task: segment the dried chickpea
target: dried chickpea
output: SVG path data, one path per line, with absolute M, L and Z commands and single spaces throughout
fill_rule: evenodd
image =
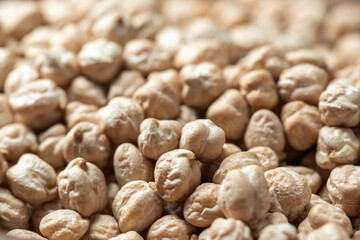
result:
M 27 62 L 17 62 L 14 67 L 8 74 L 4 84 L 4 92 L 9 95 L 13 93 L 17 90 L 23 86 L 40 78 L 40 74 L 36 68 L 31 64 Z
M 260 147 L 254 147 L 249 149 L 248 152 L 251 152 L 256 154 L 262 166 L 263 166 L 264 172 L 268 170 L 277 168 L 279 165 L 279 159 L 275 151 L 272 149 L 268 147 L 262 146 L 258 146 Z
M 114 169 L 116 180 L 120 187 L 124 186 L 125 184 L 135 180 L 142 180 L 148 182 L 153 179 L 154 166 L 151 160 L 145 158 L 139 149 L 130 143 L 124 143 L 120 145 L 116 149 L 113 160 Z
M 80 51 L 82 46 L 86 41 L 86 32 L 82 30 L 80 26 L 72 23 L 70 23 L 61 28 L 61 29 L 51 36 L 51 45 L 57 47 L 61 47 L 76 54 Z
M 7 170 L 6 175 L 10 188 L 14 195 L 23 200 L 33 205 L 39 205 L 45 202 L 49 201 L 53 199 L 57 196 L 56 179 L 56 173 L 52 166 L 47 163 L 41 159 L 36 155 L 28 153 L 22 155 L 16 164 Z
M 178 72 L 174 70 L 170 69 L 165 71 L 159 72 L 155 72 L 150 74 L 146 83 L 141 87 L 137 89 L 133 95 L 133 99 L 139 103 L 143 109 L 146 117 L 148 118 L 150 117 L 162 120 L 171 119 L 175 118 L 179 112 L 179 107 L 181 100 L 181 90 L 182 86 L 180 76 Z
M 320 168 L 316 162 L 315 157 L 316 159 L 316 151 L 314 150 L 309 152 L 301 159 L 300 165 L 305 167 L 310 168 L 314 170 L 319 173 L 321 177 L 323 182 L 326 182 L 330 174 L 330 171 L 326 169 Z
M 142 108 L 137 102 L 127 98 L 123 97 L 116 97 L 111 100 L 107 105 L 103 107 L 97 112 L 97 116 L 103 125 L 105 134 L 114 144 L 118 145 L 125 142 L 136 142 L 138 136 L 140 132 L 139 129 L 140 125 L 144 118 L 144 114 Z
M 155 43 L 150 40 L 144 39 L 135 39 L 130 41 L 125 45 L 124 50 L 123 57 L 126 65 L 129 69 L 136 70 L 140 72 L 145 75 L 147 75 L 152 72 L 161 71 L 171 68 L 171 55 L 168 51 L 161 48 L 155 45 Z
M 281 118 L 286 136 L 289 143 L 295 150 L 305 150 L 311 148 L 317 141 L 320 129 L 323 125 L 321 119 L 320 113 L 317 107 L 309 105 L 302 101 L 291 101 L 283 106 L 281 113 Z
M 169 239 L 186 240 L 190 239 L 191 234 L 196 232 L 196 228 L 191 225 L 175 215 L 166 215 L 154 222 L 149 229 L 147 233 L 147 240 L 165 239 Z
M 223 219 L 225 218 L 218 218 L 214 220 L 211 226 L 203 231 L 201 233 L 199 236 L 199 240 L 219 240 L 224 239 L 235 240 L 251 240 L 253 239 L 251 235 L 251 233 L 249 227 L 240 220 L 238 220 L 231 218 Z
M 205 116 L 216 124 L 216 125 L 224 130 L 226 138 L 234 140 L 242 137 L 249 119 L 249 110 L 246 101 L 242 96 L 238 90 L 233 89 L 229 89 L 224 92 L 217 100 L 210 105 Z
M 223 146 L 225 142 L 225 134 L 223 130 L 215 125 L 211 120 L 205 119 L 201 119 L 189 123 L 184 126 L 182 130 L 180 141 L 180 148 L 189 150 L 193 152 L 200 161 L 207 162 L 213 162 L 220 154 L 222 150 Z
M 15 197 L 9 190 L 4 188 L 0 188 L 0 227 L 6 229 L 12 230 L 13 229 L 29 229 L 29 211 L 27 205 L 22 201 Z
M 325 88 L 328 81 L 328 77 L 326 72 L 322 69 L 314 65 L 310 64 L 300 64 L 285 70 L 282 72 L 279 80 L 277 84 L 279 93 L 281 99 L 287 102 L 297 100 L 301 100 L 309 104 L 316 105 L 318 104 L 320 95 Z
M 283 168 L 286 168 L 291 170 L 301 175 L 307 182 L 311 189 L 312 193 L 317 193 L 320 188 L 322 184 L 322 180 L 320 174 L 318 173 L 314 170 L 313 169 L 301 166 L 287 166 Z
M 33 210 L 31 214 L 31 229 L 36 232 L 40 234 L 41 234 L 39 226 L 41 221 L 44 216 L 54 211 L 61 209 L 63 209 L 63 206 L 59 198 L 57 198 L 53 200 L 45 203 L 39 208 Z
M 324 69 L 327 69 L 326 63 L 324 58 L 318 51 L 310 49 L 299 49 L 297 50 L 291 51 L 286 54 L 286 61 L 292 66 L 306 63 L 314 65 Z
M 78 240 L 84 235 L 87 230 L 89 226 L 89 220 L 82 218 L 80 214 L 72 210 L 66 209 L 62 210 L 57 210 L 46 215 L 41 221 L 40 226 L 40 230 L 43 236 L 50 240 Z
M 142 38 L 150 39 L 154 39 L 155 36 L 158 31 L 163 28 L 165 23 L 163 17 L 158 13 L 154 11 L 143 11 L 139 13 L 132 17 L 132 26 L 134 30 L 136 37 L 137 38 L 144 39 Z
M 28 240 L 45 240 L 47 239 L 43 237 L 37 233 L 36 233 L 32 231 L 21 229 L 14 229 L 10 231 L 5 235 L 19 239 Z
M 225 79 L 226 84 L 226 88 L 230 88 L 239 89 L 239 85 L 241 77 L 246 74 L 247 70 L 245 66 L 240 64 L 236 64 L 234 65 L 229 65 L 225 67 L 224 67 L 222 72 Z
M 91 216 L 90 221 L 89 227 L 87 231 L 84 236 L 80 239 L 85 240 L 108 240 L 108 239 L 116 236 L 120 233 L 118 224 L 116 220 L 113 216 L 102 214 L 95 214 Z
M 320 129 L 317 146 L 316 157 L 316 162 L 319 167 L 326 169 L 331 170 L 340 165 L 351 164 L 356 164 L 359 159 L 359 151 L 360 143 L 359 139 L 355 136 L 354 132 L 349 128 L 345 128 L 331 127 L 325 126 Z
M 134 231 L 128 231 L 130 232 L 123 233 L 115 237 L 108 239 L 111 240 L 144 240 L 141 235 Z
M 250 119 L 246 129 L 244 137 L 244 141 L 247 147 L 247 148 L 251 148 L 259 146 L 264 146 L 272 148 L 277 154 L 283 151 L 285 147 L 285 138 L 282 125 L 278 117 L 274 113 L 266 109 L 262 109 L 255 112 Z
M 157 160 L 161 155 L 165 153 L 178 148 L 179 144 L 182 126 L 179 122 L 172 120 L 159 120 L 152 118 L 148 118 L 143 121 L 140 126 L 140 133 L 138 137 L 138 145 L 140 149 L 144 156 L 148 158 Z
M 118 96 L 122 96 L 131 98 L 133 96 L 137 89 L 138 89 L 145 84 L 145 80 L 141 73 L 137 71 L 129 70 L 125 71 L 123 71 L 119 76 L 110 86 L 110 88 L 107 96 L 109 100 L 113 98 Z
M 185 220 L 192 225 L 198 227 L 206 227 L 210 226 L 213 221 L 217 218 L 224 216 L 219 207 L 217 202 L 220 185 L 212 183 L 203 183 L 197 187 L 194 191 L 187 199 L 184 204 L 184 209 L 183 211 Z
M 83 46 L 78 55 L 78 62 L 80 66 L 82 73 L 91 79 L 101 84 L 108 83 L 114 78 L 122 64 L 122 50 L 121 46 L 113 42 L 103 39 L 97 39 L 87 43 Z
M 255 239 L 258 239 L 260 234 L 263 229 L 270 225 L 285 223 L 288 223 L 288 221 L 287 217 L 283 214 L 279 212 L 276 212 L 272 213 L 268 212 L 266 215 L 261 218 L 257 224 L 252 230 L 252 234 Z
M 139 232 L 144 230 L 147 228 L 156 220 L 162 215 L 163 209 L 163 204 L 158 194 L 154 183 L 152 181 L 148 183 L 144 181 L 138 180 L 125 184 L 117 194 L 113 202 L 112 206 L 112 210 L 113 214 L 118 221 L 121 232 L 135 231 Z
M 254 70 L 247 73 L 242 76 L 239 82 L 241 92 L 247 101 L 250 107 L 256 110 L 261 108 L 270 109 L 274 108 L 278 102 L 278 96 L 276 90 L 275 82 L 273 79 L 271 74 L 266 70 Z
M 164 201 L 163 203 L 164 209 L 163 215 L 176 215 L 182 218 L 184 218 L 183 213 L 184 206 L 184 202 L 182 201 L 168 202 Z
M 185 2 L 181 1 L 172 0 L 164 2 L 164 3 L 161 8 L 161 11 L 164 16 L 166 20 L 170 21 L 172 23 L 180 23 L 188 21 L 192 19 L 196 19 L 198 17 L 205 15 L 207 11 L 209 8 L 209 4 L 207 1 L 201 0 L 187 1 Z
M 113 201 L 117 193 L 120 189 L 121 188 L 117 183 L 113 182 L 109 182 L 107 186 L 108 186 L 108 204 L 107 206 L 110 210 L 111 213 L 112 205 Z
M 0 90 L 3 91 L 6 78 L 13 68 L 15 64 L 16 57 L 14 53 L 12 51 L 5 48 L 0 48 L 0 63 L 1 61 L 0 70 Z
M 201 177 L 201 173 L 199 164 L 194 153 L 188 150 L 182 149 L 178 149 L 176 150 L 170 151 L 162 155 L 157 161 L 155 167 L 154 174 L 155 182 L 158 193 L 161 198 L 165 201 L 171 202 L 181 200 L 185 200 L 193 191 L 200 183 Z
M 281 212 L 291 221 L 295 220 L 296 218 L 300 216 L 303 211 L 306 204 L 310 201 L 311 197 L 311 188 L 303 177 L 299 174 L 292 170 L 285 168 L 281 167 L 275 169 L 269 170 L 265 172 L 265 177 L 268 183 L 268 187 L 270 195 L 270 200 L 271 204 L 270 211 L 273 212 Z
M 216 65 L 208 62 L 204 62 L 197 65 L 188 65 L 183 68 L 180 73 L 182 77 L 184 86 L 181 93 L 183 102 L 187 105 L 191 107 L 201 108 L 205 108 L 209 106 L 213 100 L 214 100 L 222 93 L 226 86 L 224 77 L 223 77 L 221 69 Z
M 181 28 L 176 26 L 165 26 L 165 27 L 158 31 L 155 37 L 155 41 L 158 46 L 172 54 L 175 54 L 179 48 L 180 48 L 184 41 L 184 39 L 183 32 Z
M 88 122 L 97 123 L 98 123 L 98 118 L 97 120 L 96 114 L 98 110 L 98 107 L 94 105 L 83 104 L 83 103 L 77 101 L 73 101 L 73 102 L 68 103 L 65 108 L 65 121 L 67 124 L 68 129 L 72 128 L 77 124 L 84 121 Z
M 89 216 L 96 212 L 100 212 L 106 207 L 108 200 L 107 191 L 107 187 L 104 175 L 98 167 L 82 158 L 77 158 L 68 163 L 66 168 L 57 175 L 57 183 L 59 195 L 61 202 L 65 208 L 75 210 L 83 216 Z
M 348 235 L 344 229 L 342 227 L 335 223 L 330 223 L 332 222 L 324 224 L 322 227 L 321 227 L 313 231 L 307 236 L 306 240 L 328 239 L 335 240 L 350 240 L 349 236 Z
M 198 114 L 196 110 L 192 108 L 187 106 L 188 105 L 180 105 L 179 110 L 179 114 L 176 120 L 183 126 L 190 122 L 194 121 L 198 119 Z
M 14 118 L 13 113 L 11 109 L 10 105 L 8 101 L 8 97 L 3 94 L 0 94 L 0 128 L 6 125 L 10 124 L 14 122 Z
M 326 185 L 329 195 L 330 200 L 334 205 L 339 207 L 349 216 L 357 216 L 360 212 L 360 201 L 358 188 L 360 183 L 359 179 L 360 171 L 360 167 L 352 165 L 343 165 L 336 168 L 332 170 Z
M 76 158 L 79 157 L 85 158 L 88 162 L 92 163 L 102 169 L 106 166 L 108 160 L 110 149 L 110 143 L 108 139 L 100 127 L 95 124 L 88 122 L 83 121 L 77 124 L 68 132 L 62 144 L 63 151 L 63 155 L 67 163 Z
M 280 240 L 297 240 L 297 232 L 295 226 L 294 226 L 289 223 L 280 223 L 276 224 L 272 224 L 266 227 L 261 231 L 258 239 L 261 240 L 275 239 Z
M 12 123 L 14 124 L 9 124 L 1 128 L 0 129 L 0 154 L 9 162 L 16 162 L 23 153 L 30 152 L 36 152 L 38 147 L 36 136 L 31 130 L 24 125 L 20 123 Z

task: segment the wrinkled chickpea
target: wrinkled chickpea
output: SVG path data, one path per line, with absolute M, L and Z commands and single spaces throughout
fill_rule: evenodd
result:
M 53 200 L 45 203 L 39 208 L 33 210 L 31 214 L 31 226 L 32 230 L 40 234 L 41 234 L 39 226 L 41 221 L 44 216 L 54 211 L 64 208 L 59 198 L 57 198 Z
M 299 49 L 297 50 L 291 51 L 287 53 L 285 57 L 287 62 L 292 66 L 296 65 L 305 64 L 311 64 L 319 67 L 323 69 L 327 69 L 326 63 L 324 58 L 319 52 L 319 51 L 311 49 Z
M 314 170 L 313 169 L 301 166 L 285 166 L 284 168 L 290 169 L 290 170 L 294 171 L 303 177 L 307 182 L 311 189 L 312 193 L 317 193 L 322 184 L 322 180 L 320 174 L 318 173 Z
M 110 240 L 144 240 L 141 235 L 134 231 L 131 231 L 124 233 L 117 236 L 109 239 Z
M 261 231 L 258 239 L 261 240 L 275 239 L 280 240 L 296 240 L 297 238 L 297 232 L 295 226 L 294 226 L 289 223 L 281 223 L 277 224 L 271 224 L 266 227 Z
M 94 105 L 83 104 L 83 103 L 77 101 L 73 101 L 73 102 L 68 103 L 65 108 L 65 121 L 67 124 L 68 129 L 72 128 L 77 124 L 84 121 L 88 122 L 97 123 L 98 123 L 98 118 L 97 120 L 96 114 L 98 110 L 98 107 Z
M 122 72 L 116 80 L 111 84 L 109 89 L 108 96 L 107 96 L 109 100 L 115 97 L 122 96 L 131 98 L 137 90 L 138 89 L 145 84 L 145 80 L 143 76 L 140 72 L 131 70 L 127 70 Z
M 102 214 L 95 214 L 91 216 L 90 221 L 89 227 L 87 231 L 84 236 L 80 239 L 87 240 L 108 240 L 108 239 L 116 236 L 120 233 L 118 224 L 116 220 L 113 216 Z
M 14 118 L 13 113 L 10 107 L 10 105 L 8 101 L 8 97 L 3 94 L 0 94 L 0 128 L 6 125 L 10 124 L 14 122 Z
M 348 240 L 350 239 L 348 235 L 344 229 L 342 227 L 335 223 L 330 223 L 332 222 L 324 224 L 322 227 L 321 227 L 313 231 L 307 236 L 306 240 L 313 240 L 322 239 L 343 240 Z
M 38 234 L 34 232 L 28 230 L 20 229 L 14 229 L 10 231 L 5 235 L 19 239 L 28 240 L 45 240 L 47 239 Z
M 203 230 L 199 236 L 199 240 L 212 240 L 231 239 L 248 240 L 252 240 L 251 232 L 250 231 L 249 227 L 240 220 L 238 220 L 231 218 L 223 219 L 225 218 L 217 218 L 208 229 Z
M 254 147 L 249 149 L 248 152 L 251 152 L 256 154 L 258 158 L 259 162 L 260 162 L 264 169 L 264 172 L 268 170 L 277 168 L 279 165 L 279 158 L 274 150 L 268 147 L 262 146 L 258 146 L 260 147 Z
M 36 68 L 31 64 L 27 62 L 18 62 L 10 72 L 9 72 L 5 81 L 4 88 L 4 92 L 9 95 L 13 93 L 17 90 L 23 86 L 40 78 L 40 74 Z

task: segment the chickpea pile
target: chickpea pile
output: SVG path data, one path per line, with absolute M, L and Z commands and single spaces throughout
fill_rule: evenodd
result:
M 353 1 L 311 0 L 151 0 L 22 0 L 16 1 L 0 1 L 0 238 L 42 240 L 273 240 L 360 240 L 360 37 L 360 4 Z

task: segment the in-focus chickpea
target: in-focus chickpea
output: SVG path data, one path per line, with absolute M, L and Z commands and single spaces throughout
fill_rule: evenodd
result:
M 109 89 L 108 96 L 107 96 L 109 100 L 115 97 L 122 96 L 131 98 L 133 96 L 137 89 L 138 89 L 145 84 L 145 80 L 143 76 L 140 72 L 131 70 L 126 70 L 121 73 L 117 79 L 111 84 Z
M 279 223 L 277 224 L 271 224 L 266 227 L 261 231 L 258 239 L 261 240 L 275 239 L 280 240 L 288 240 L 297 239 L 297 234 L 296 227 L 289 223 Z
M 170 151 L 162 155 L 157 161 L 155 167 L 154 174 L 155 182 L 158 193 L 161 198 L 165 201 L 171 202 L 181 200 L 185 200 L 193 191 L 200 183 L 201 179 L 201 173 L 199 164 L 194 153 L 188 150 L 182 149 L 178 149 L 176 150 Z
M 57 179 L 58 192 L 61 202 L 65 208 L 75 210 L 83 216 L 89 217 L 96 212 L 101 212 L 106 206 L 108 201 L 107 188 L 105 178 L 101 170 L 93 164 L 82 158 L 77 158 L 69 162 L 64 170 L 58 174 Z
M 210 226 L 213 221 L 217 218 L 224 216 L 219 207 L 217 202 L 220 185 L 212 183 L 203 183 L 197 187 L 194 191 L 187 199 L 184 204 L 184 209 L 183 211 L 185 220 L 192 225 L 198 227 L 206 227 Z
M 144 240 L 142 236 L 136 232 L 134 231 L 128 231 L 130 232 L 123 233 L 115 237 L 108 239 L 111 240 Z
M 36 233 L 32 231 L 21 229 L 14 229 L 10 231 L 5 235 L 12 237 L 17 238 L 15 239 L 32 240 L 45 240 L 47 239 L 43 237 L 37 233 Z
M 57 210 L 46 215 L 41 221 L 40 226 L 40 230 L 43 236 L 50 240 L 78 240 L 84 235 L 87 230 L 89 226 L 89 220 L 82 218 L 80 214 L 75 211 L 67 209 L 62 210 Z
M 31 229 L 36 232 L 40 234 L 41 234 L 39 226 L 41 221 L 44 216 L 54 211 L 64 208 L 59 198 L 57 198 L 53 200 L 45 203 L 39 208 L 33 209 L 33 211 L 31 213 Z
M 287 53 L 286 56 L 286 61 L 292 66 L 306 63 L 314 65 L 324 69 L 327 69 L 326 63 L 324 58 L 319 52 L 319 51 L 311 49 L 297 49 L 299 50 L 294 50 Z
M 87 231 L 83 237 L 80 239 L 87 240 L 107 240 L 120 234 L 119 227 L 116 219 L 112 216 L 104 214 L 95 214 L 91 216 L 90 221 L 89 227 Z
M 284 168 L 290 169 L 290 170 L 294 171 L 302 176 L 307 182 L 311 189 L 312 193 L 317 193 L 320 188 L 322 184 L 322 180 L 320 174 L 314 170 L 313 169 L 301 166 L 285 166 Z
M 188 105 L 180 105 L 179 109 L 179 113 L 177 118 L 175 119 L 183 126 L 190 122 L 194 121 L 198 119 L 198 114 L 196 110 L 192 108 L 187 106 Z
M 359 139 L 355 135 L 351 128 L 347 128 L 331 127 L 325 126 L 320 129 L 317 145 L 316 158 L 316 162 L 319 167 L 326 169 L 331 170 L 340 165 L 351 164 L 356 164 L 359 159 L 359 153 L 360 143 Z
M 65 121 L 67 124 L 68 129 L 72 128 L 77 124 L 81 122 L 86 121 L 87 122 L 98 123 L 98 118 L 97 120 L 96 114 L 98 110 L 98 107 L 94 105 L 83 104 L 83 103 L 76 101 L 74 101 L 67 104 L 65 110 Z
M 163 204 L 161 199 L 158 194 L 154 183 L 152 181 L 148 183 L 144 181 L 139 180 L 126 183 L 117 194 L 113 202 L 112 209 L 113 214 L 118 221 L 121 232 L 135 231 L 140 232 L 147 228 L 156 220 L 162 215 L 163 209 Z
M 9 95 L 15 92 L 21 87 L 40 78 L 40 74 L 36 68 L 31 64 L 28 62 L 18 62 L 7 76 L 4 86 L 4 92 Z
M 263 166 L 264 172 L 268 170 L 277 168 L 279 165 L 279 158 L 274 150 L 268 147 L 262 146 L 258 146 L 260 147 L 254 147 L 249 149 L 248 152 L 251 152 L 256 154 L 262 166 Z
M 208 229 L 203 230 L 199 236 L 199 240 L 210 240 L 231 239 L 248 240 L 252 240 L 251 232 L 248 226 L 240 220 L 238 220 L 231 218 L 223 219 L 225 218 L 217 218 Z
M 15 64 L 16 56 L 12 51 L 5 48 L 0 48 L 0 60 L 1 64 L 0 69 L 0 90 L 3 91 L 6 78 L 13 68 Z
M 349 236 L 348 235 L 344 229 L 342 227 L 335 223 L 330 222 L 325 224 L 321 227 L 313 231 L 307 236 L 306 240 L 329 239 L 338 240 L 350 240 Z
M 78 55 L 78 62 L 80 66 L 82 73 L 91 79 L 101 84 L 105 83 L 109 83 L 115 76 L 117 74 L 122 63 L 122 50 L 121 46 L 113 42 L 103 39 L 96 39 L 96 40 L 86 43 L 82 48 Z
M 10 124 L 14 122 L 14 116 L 9 103 L 8 101 L 8 97 L 3 94 L 0 94 L 0 128 L 6 125 Z
M 219 67 L 212 63 L 207 62 L 196 65 L 188 65 L 181 69 L 181 74 L 184 86 L 182 92 L 182 99 L 185 104 L 191 107 L 200 108 L 205 108 L 209 106 L 224 90 L 226 86 L 225 80 Z
M 320 129 L 323 125 L 321 119 L 320 113 L 317 107 L 309 105 L 302 101 L 291 101 L 283 106 L 281 113 L 281 118 L 286 136 L 289 143 L 295 150 L 305 150 L 311 148 L 317 141 Z
M 246 99 L 250 107 L 256 110 L 261 108 L 270 109 L 274 108 L 278 102 L 278 95 L 276 89 L 275 81 L 269 71 L 261 69 L 262 70 L 254 70 L 247 73 L 243 75 L 239 81 L 240 90 L 242 94 Z
M 240 92 L 234 89 L 229 89 L 224 92 L 217 100 L 210 105 L 205 116 L 209 119 L 213 121 L 216 125 L 224 130 L 226 138 L 234 140 L 242 137 L 249 119 L 249 110 L 247 104 L 245 100 L 240 93 Z
M 113 160 L 114 169 L 116 180 L 120 187 L 124 186 L 125 184 L 135 180 L 142 180 L 148 182 L 153 179 L 154 166 L 152 161 L 143 156 L 141 152 L 137 147 L 130 143 L 124 143 L 120 145 L 116 149 Z
M 196 232 L 196 228 L 177 216 L 175 215 L 166 215 L 154 222 L 149 229 L 147 233 L 147 240 L 168 239 L 172 239 L 185 240 L 190 239 L 191 234 L 195 233 Z

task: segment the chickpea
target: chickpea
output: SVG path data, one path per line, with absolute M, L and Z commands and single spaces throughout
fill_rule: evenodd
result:
M 224 90 L 226 86 L 225 81 L 220 68 L 216 65 L 208 62 L 204 62 L 197 65 L 188 65 L 183 68 L 180 73 L 182 77 L 184 86 L 181 94 L 183 100 L 185 104 L 191 107 L 201 108 L 205 108 L 209 106 L 213 100 L 215 100 Z
M 188 150 L 182 149 L 178 149 L 176 150 L 170 151 L 162 155 L 157 161 L 155 167 L 154 174 L 156 187 L 159 195 L 164 201 L 173 202 L 173 201 L 184 200 L 191 194 L 196 187 L 200 184 L 201 176 L 200 166 L 196 160 L 196 157 L 194 153 Z
M 165 26 L 165 27 L 158 31 L 155 37 L 155 41 L 158 46 L 172 54 L 175 54 L 184 42 L 183 30 L 179 27 L 175 26 Z
M 321 227 L 316 230 L 312 231 L 307 237 L 306 239 L 309 240 L 314 240 L 322 238 L 326 239 L 341 240 L 349 240 L 348 234 L 346 232 L 342 227 L 335 223 L 330 223 L 332 222 L 324 224 L 322 227 Z
M 340 165 L 351 164 L 356 164 L 359 159 L 359 151 L 360 143 L 359 139 L 355 136 L 354 132 L 349 128 L 341 128 L 324 126 L 319 133 L 316 155 L 316 162 L 319 167 L 326 169 L 331 170 Z
M 246 129 L 244 137 L 244 141 L 247 147 L 247 148 L 251 148 L 259 146 L 264 146 L 272 148 L 277 154 L 283 151 L 285 147 L 285 138 L 282 125 L 278 117 L 274 113 L 266 109 L 262 109 L 255 112 L 250 119 Z
M 5 81 L 4 86 L 4 92 L 8 95 L 10 95 L 23 86 L 40 78 L 40 74 L 36 68 L 34 66 L 27 62 L 18 62 L 14 67 L 8 74 Z
M 152 118 L 148 118 L 143 121 L 140 126 L 140 133 L 138 137 L 138 144 L 140 149 L 145 157 L 156 160 L 163 154 L 170 151 L 178 148 L 179 144 L 182 126 L 179 122 L 172 120 L 164 120 L 160 121 Z
M 188 105 L 180 105 L 179 110 L 179 114 L 176 120 L 183 126 L 184 126 L 188 123 L 194 121 L 198 119 L 198 114 L 196 110 L 187 106 Z
M 97 123 L 98 123 L 98 118 L 97 120 L 96 114 L 98 110 L 98 107 L 94 105 L 83 104 L 83 103 L 76 101 L 74 101 L 67 104 L 65 110 L 65 120 L 67 124 L 68 129 L 72 128 L 77 124 L 84 121 L 88 122 Z
M 28 230 L 20 229 L 14 229 L 10 231 L 5 235 L 19 239 L 28 240 L 46 240 L 46 238 L 44 238 L 40 235 L 34 232 Z
M 119 76 L 111 85 L 108 94 L 108 98 L 109 100 L 115 97 L 122 96 L 131 98 L 137 90 L 138 89 L 145 84 L 145 80 L 143 76 L 140 72 L 136 71 L 129 70 L 127 71 L 123 71 Z
M 240 79 L 245 75 L 247 71 L 245 66 L 240 64 L 235 64 L 237 65 L 229 65 L 225 67 L 224 67 L 222 72 L 226 83 L 226 87 L 229 88 L 239 89 L 239 87 Z
M 206 117 L 214 122 L 217 126 L 221 127 L 224 131 L 227 139 L 238 139 L 242 137 L 249 119 L 249 110 L 245 99 L 241 96 L 240 92 L 234 89 L 229 89 L 224 92 L 217 100 L 210 105 L 206 113 Z
M 206 1 L 202 0 L 198 0 L 187 2 L 178 1 L 174 0 L 169 0 L 171 1 L 166 1 L 162 6 L 161 11 L 164 16 L 166 20 L 172 23 L 179 23 L 186 22 L 192 19 L 205 15 L 209 7 L 209 3 Z
M 199 236 L 199 240 L 213 240 L 228 239 L 251 240 L 253 239 L 251 235 L 251 233 L 249 227 L 240 220 L 238 220 L 231 218 L 223 219 L 225 218 L 217 218 L 212 224 L 210 227 L 201 232 Z
M 118 224 L 115 218 L 109 215 L 101 214 L 95 214 L 91 216 L 90 221 L 89 227 L 87 231 L 84 236 L 80 239 L 87 240 L 108 240 L 108 239 L 116 236 L 120 233 Z
M 40 223 L 43 217 L 48 214 L 57 210 L 62 209 L 64 208 L 59 198 L 57 198 L 53 200 L 45 203 L 39 208 L 34 209 L 31 214 L 31 223 L 32 230 L 40 234 L 41 234 L 39 226 L 40 226 Z
M 293 65 L 307 64 L 311 64 L 319 67 L 325 70 L 327 69 L 327 66 L 324 57 L 318 52 L 320 51 L 309 49 L 297 49 L 299 50 L 294 50 L 287 53 L 286 56 L 286 60 L 290 65 L 295 66 Z
M 141 235 L 134 231 L 131 231 L 124 233 L 117 236 L 109 239 L 110 240 L 144 240 Z
M 82 73 L 91 79 L 101 84 L 108 83 L 114 78 L 122 64 L 122 50 L 121 46 L 113 42 L 103 39 L 99 39 L 86 43 L 82 48 L 78 55 L 78 62 L 80 66 Z
M 116 97 L 111 100 L 108 104 L 100 109 L 97 113 L 97 118 L 102 122 L 105 134 L 114 144 L 118 145 L 125 142 L 136 142 L 140 131 L 139 130 L 140 125 L 144 118 L 144 114 L 142 108 L 137 102 L 127 98 L 121 97 Z
M 165 23 L 163 16 L 155 11 L 145 11 L 145 10 L 141 12 L 132 17 L 132 26 L 134 30 L 136 37 L 136 38 L 143 39 L 143 38 L 150 39 L 154 39 L 155 36 L 158 31 L 164 27 Z
M 150 226 L 154 221 L 161 217 L 163 210 L 163 206 L 162 201 L 159 196 L 156 189 L 155 185 L 152 181 L 148 183 L 144 181 L 139 180 L 126 183 L 117 194 L 113 202 L 112 206 L 112 210 L 113 214 L 119 222 L 120 231 L 122 232 L 135 231 L 139 232 L 144 230 Z
M 256 110 L 261 108 L 272 109 L 277 105 L 278 101 L 278 96 L 276 90 L 275 82 L 273 79 L 271 74 L 266 70 L 254 70 L 247 73 L 242 76 L 239 82 L 240 88 L 242 94 L 246 99 L 250 107 Z
M 147 239 L 149 240 L 162 239 L 172 239 L 185 240 L 190 239 L 191 234 L 196 232 L 196 228 L 191 225 L 175 215 L 166 215 L 154 222 L 149 229 L 147 235 Z
M 262 230 L 260 234 L 258 239 L 261 240 L 273 239 L 284 240 L 293 239 L 297 239 L 297 232 L 295 226 L 289 223 L 281 223 L 277 224 L 273 224 L 269 225 Z
M 131 143 L 123 143 L 117 147 L 116 151 L 115 151 L 113 163 L 116 180 L 120 187 L 124 186 L 127 183 L 137 180 L 142 180 L 148 182 L 153 179 L 154 166 L 152 161 L 143 156 L 140 150 Z
M 277 224 L 288 223 L 288 221 L 287 217 L 283 214 L 279 212 L 269 213 L 271 212 L 269 212 L 262 217 L 257 224 L 252 230 L 252 234 L 255 239 L 258 239 L 260 234 L 262 230 L 268 226 L 272 226 Z
M 301 166 L 287 166 L 283 168 L 286 168 L 291 170 L 301 175 L 307 182 L 311 189 L 312 194 L 313 193 L 317 193 L 320 188 L 322 184 L 322 180 L 320 174 L 318 173 L 314 170 L 313 169 Z
M 14 118 L 13 113 L 11 109 L 10 105 L 8 101 L 8 97 L 3 94 L 0 94 L 0 128 L 6 125 L 10 124 L 14 122 Z
M 258 146 L 260 147 L 254 147 L 249 149 L 248 152 L 251 152 L 256 154 L 258 158 L 259 162 L 260 162 L 264 169 L 264 172 L 268 170 L 277 168 L 279 165 L 279 159 L 275 151 L 272 149 L 268 147 L 262 146 Z
M 319 132 L 322 125 L 320 113 L 317 107 L 309 105 L 302 101 L 293 101 L 284 105 L 281 111 L 281 118 L 286 136 L 289 143 L 295 150 L 305 150 L 311 148 L 316 142 L 318 138 Z
M 51 37 L 51 45 L 56 47 L 60 47 L 72 52 L 76 54 L 80 51 L 82 46 L 86 41 L 86 32 L 78 25 L 71 23 L 69 23 L 61 28 L 60 30 L 54 33 Z
M 7 162 L 1 154 L 0 155 L 0 185 L 2 184 L 4 180 L 6 175 L 6 171 L 8 170 L 8 166 L 9 167 Z
M 89 220 L 82 218 L 80 214 L 72 210 L 66 209 L 62 210 L 57 210 L 46 215 L 41 221 L 40 226 L 40 230 L 43 236 L 50 240 L 78 240 L 84 235 L 87 230 L 89 226 Z
M 240 3 L 241 2 L 226 1 L 222 1 L 220 2 L 214 2 L 210 8 L 210 13 L 209 14 L 212 19 L 227 28 L 231 28 L 243 23 L 247 21 L 249 13 L 245 6 Z
M 75 210 L 83 216 L 91 216 L 93 213 L 102 211 L 106 207 L 108 200 L 107 191 L 107 187 L 104 175 L 98 167 L 82 158 L 77 158 L 68 163 L 66 168 L 57 175 L 57 183 L 59 195 L 61 202 L 65 208 Z
M 316 151 L 313 150 L 313 151 L 308 152 L 302 159 L 300 163 L 300 165 L 305 167 L 310 168 L 314 170 L 319 173 L 323 182 L 326 182 L 330 174 L 330 171 L 326 169 L 320 168 L 316 162 L 315 158 L 316 154 Z
M 6 78 L 13 68 L 15 64 L 15 54 L 11 51 L 4 48 L 0 48 L 0 59 L 1 63 L 0 70 L 0 90 L 3 91 Z
M 117 193 L 120 189 L 121 187 L 115 182 L 111 182 L 113 181 L 109 182 L 108 183 L 108 194 L 107 192 L 108 196 L 108 200 L 107 209 L 108 207 L 111 213 L 112 209 L 111 211 L 112 208 L 112 204 L 115 197 Z

